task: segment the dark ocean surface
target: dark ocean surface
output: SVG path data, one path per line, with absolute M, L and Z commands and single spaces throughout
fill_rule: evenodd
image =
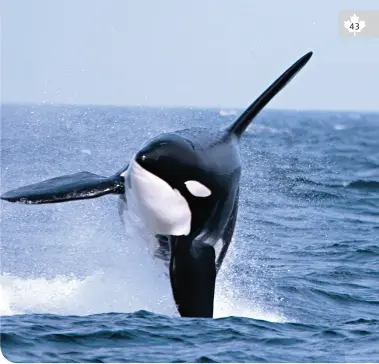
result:
M 262 112 L 245 134 L 241 144 L 243 167 L 239 214 L 235 236 L 219 276 L 216 289 L 215 319 L 184 319 L 169 314 L 154 300 L 153 287 L 139 287 L 138 277 L 150 268 L 141 260 L 138 270 L 130 267 L 133 252 L 128 251 L 128 239 L 139 239 L 125 234 L 117 212 L 117 196 L 59 204 L 31 206 L 1 202 L 1 268 L 0 287 L 1 351 L 6 358 L 15 362 L 359 362 L 379 362 L 379 113 L 268 111 Z M 222 127 L 234 120 L 237 111 L 214 109 L 169 109 L 104 107 L 3 105 L 1 128 L 1 193 L 20 186 L 84 170 L 107 176 L 121 169 L 145 140 L 159 133 L 189 126 Z

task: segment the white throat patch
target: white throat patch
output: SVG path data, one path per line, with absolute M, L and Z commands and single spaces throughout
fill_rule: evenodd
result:
M 187 202 L 178 190 L 174 189 L 166 182 L 152 173 L 143 168 L 140 164 L 133 160 L 125 174 L 125 191 L 128 207 L 143 220 L 147 228 L 151 233 L 156 234 L 180 236 L 180 235 L 189 235 L 191 227 L 191 212 Z

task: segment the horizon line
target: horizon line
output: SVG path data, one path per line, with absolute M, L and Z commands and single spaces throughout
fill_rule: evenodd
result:
M 247 107 L 212 106 L 199 106 L 191 105 L 193 106 L 177 105 L 155 105 L 133 104 L 135 105 L 127 104 L 102 104 L 80 103 L 68 103 L 62 102 L 58 103 L 52 102 L 27 102 L 1 101 L 0 106 L 24 106 L 39 107 L 43 106 L 64 107 L 91 107 L 95 108 L 97 107 L 102 108 L 106 107 L 113 108 L 136 108 L 159 109 L 189 109 L 202 110 L 233 111 L 237 113 L 240 111 L 244 111 Z M 275 112 L 305 112 L 346 113 L 379 113 L 379 110 L 347 109 L 324 109 L 302 108 L 274 108 L 266 107 L 262 112 L 266 111 Z

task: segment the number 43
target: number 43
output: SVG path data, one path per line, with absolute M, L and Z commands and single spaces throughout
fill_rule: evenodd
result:
M 350 29 L 355 30 L 359 30 L 360 28 L 359 23 L 357 22 L 355 23 L 351 23 L 351 25 L 349 27 Z

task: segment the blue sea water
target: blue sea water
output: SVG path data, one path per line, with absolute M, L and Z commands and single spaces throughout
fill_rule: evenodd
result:
M 125 236 L 118 214 L 115 196 L 67 203 L 35 206 L 1 203 L 1 268 L 0 285 L 1 351 L 7 359 L 17 362 L 339 362 L 379 362 L 379 113 L 277 111 L 267 110 L 260 114 L 244 135 L 241 146 L 243 169 L 239 215 L 235 236 L 217 281 L 214 319 L 191 319 L 172 316 L 148 294 L 154 287 L 138 287 L 138 277 L 150 268 L 141 260 L 138 270 L 130 267 L 133 254 L 128 248 L 128 240 L 139 236 Z M 86 170 L 107 176 L 122 168 L 145 140 L 159 133 L 189 126 L 221 127 L 229 124 L 236 116 L 234 111 L 211 109 L 178 109 L 60 106 L 3 105 L 1 129 L 1 192 L 56 176 Z

